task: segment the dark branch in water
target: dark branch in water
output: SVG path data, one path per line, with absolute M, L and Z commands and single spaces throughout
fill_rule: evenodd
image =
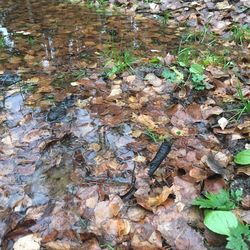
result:
M 149 169 L 148 174 L 151 178 L 152 177 L 154 173 L 160 165 L 162 162 L 167 156 L 171 150 L 172 142 L 170 141 L 164 141 L 161 145 L 156 155 L 149 165 Z

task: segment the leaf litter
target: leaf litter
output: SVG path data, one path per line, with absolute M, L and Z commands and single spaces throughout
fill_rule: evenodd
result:
M 239 207 L 229 214 L 249 224 L 249 166 L 236 166 L 232 159 L 238 151 L 249 150 L 249 115 L 246 111 L 249 97 L 249 48 L 246 29 L 240 26 L 249 22 L 246 10 L 249 6 L 248 1 L 161 1 L 155 3 L 118 1 L 104 7 L 110 11 L 117 3 L 122 6 L 119 11 L 127 10 L 130 16 L 105 15 L 74 4 L 55 4 L 45 0 L 40 3 L 31 2 L 30 24 L 24 15 L 26 11 L 24 1 L 16 1 L 20 11 L 12 11 L 12 1 L 4 1 L 0 6 L 10 16 L 1 21 L 9 33 L 5 37 L 6 47 L 0 49 L 0 141 L 0 244 L 3 249 L 107 249 L 206 249 L 212 246 L 226 246 L 222 236 L 214 236 L 208 229 L 211 223 L 207 219 L 204 226 L 201 213 L 193 206 L 193 201 L 205 191 L 217 193 L 225 188 L 242 189 L 243 195 Z M 123 71 L 107 77 L 102 67 L 105 63 L 105 48 L 112 49 L 114 43 L 119 50 L 132 48 L 138 60 Z M 190 61 L 179 61 L 178 48 L 189 40 L 201 51 L 205 51 L 203 41 L 215 42 L 218 49 L 224 50 L 225 57 L 222 65 L 213 50 L 203 62 L 190 57 Z M 169 154 L 164 155 L 150 176 L 147 172 L 161 145 L 161 139 L 173 142 Z M 209 82 L 209 86 L 200 91 L 196 90 L 190 74 Z M 186 23 L 191 27 L 201 30 L 201 34 L 177 26 L 176 22 Z M 115 66 L 116 61 L 113 57 L 111 68 Z M 144 63 L 152 61 L 160 65 Z M 241 93 L 236 87 L 240 83 Z M 181 36 L 190 32 L 189 37 Z M 172 17 L 168 19 L 168 10 Z M 164 22 L 170 25 L 164 28 Z M 13 51 L 11 44 L 16 44 Z M 145 17 L 137 13 L 149 15 Z

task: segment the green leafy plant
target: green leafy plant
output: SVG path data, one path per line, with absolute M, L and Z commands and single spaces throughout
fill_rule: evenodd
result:
M 204 71 L 204 67 L 202 65 L 198 64 L 192 64 L 190 68 L 189 67 L 189 72 L 193 74 L 202 75 Z
M 160 64 L 161 60 L 157 57 L 154 57 L 149 60 L 151 62 L 149 63 L 156 64 Z
M 235 157 L 234 159 L 235 163 L 239 164 L 240 165 L 249 165 L 250 163 L 250 149 L 246 149 L 248 150 L 243 150 L 238 153 Z
M 230 236 L 230 228 L 236 228 L 238 225 L 238 220 L 234 213 L 231 211 L 223 211 L 215 210 L 217 211 L 206 210 L 205 213 L 204 223 L 208 229 L 209 228 L 212 231 L 218 234 Z
M 250 237 L 250 230 L 249 225 L 244 225 L 240 223 L 238 223 L 238 226 L 233 228 L 230 228 L 230 235 L 228 235 L 227 240 L 228 242 L 226 246 L 227 249 L 236 250 L 247 250 L 249 249 Z
M 177 78 L 177 74 L 173 71 L 167 70 L 169 69 L 164 69 L 162 73 L 162 76 L 166 79 L 167 79 L 171 82 L 175 82 Z
M 212 231 L 218 234 L 225 235 L 227 236 L 227 243 L 226 248 L 233 250 L 247 250 L 250 242 L 250 230 L 249 225 L 242 224 L 231 210 L 234 209 L 242 198 L 243 190 L 237 190 L 229 192 L 230 191 L 222 190 L 216 194 L 211 194 L 207 193 L 204 198 L 198 198 L 192 203 L 202 208 L 206 208 L 205 212 L 204 221 L 205 226 Z
M 204 90 L 206 87 L 207 83 L 205 81 L 205 77 L 204 75 L 194 74 L 193 74 L 191 78 L 192 82 L 192 84 L 194 87 L 194 89 L 199 90 Z
M 236 250 L 247 250 L 249 249 L 250 237 L 250 230 L 249 225 L 243 225 L 237 218 L 233 212 L 229 211 L 213 211 L 205 211 L 204 225 L 208 228 L 212 231 L 218 234 L 225 235 L 227 236 L 227 242 L 228 240 L 226 247 L 227 249 Z
M 192 64 L 190 68 L 189 67 L 189 71 L 191 74 L 191 80 L 192 84 L 196 90 L 204 90 L 206 88 L 207 84 L 205 81 L 205 75 L 203 73 L 204 71 L 204 67 L 202 65 L 198 64 Z
M 197 198 L 193 203 L 193 205 L 199 206 L 201 208 L 214 209 L 227 210 L 231 210 L 235 208 L 241 199 L 242 195 L 242 190 L 238 190 L 229 192 L 229 191 L 223 189 L 218 193 L 206 193 L 204 198 L 202 197 Z

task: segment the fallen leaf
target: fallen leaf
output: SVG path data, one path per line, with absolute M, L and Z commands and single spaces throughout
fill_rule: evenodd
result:
M 164 186 L 161 193 L 158 195 L 154 195 L 147 196 L 144 189 L 142 190 L 138 189 L 136 193 L 135 194 L 136 199 L 138 204 L 147 209 L 152 210 L 166 201 L 171 193 L 172 193 L 172 188 L 170 188 L 166 186 Z
M 139 207 L 130 207 L 127 212 L 128 216 L 128 218 L 132 221 L 138 222 L 142 220 L 146 215 L 146 211 L 143 209 Z
M 14 250 L 39 250 L 41 246 L 40 247 L 41 238 L 39 238 L 36 236 L 32 234 L 19 238 L 14 244 L 13 247 Z
M 225 117 L 223 117 L 219 119 L 218 122 L 218 123 L 222 130 L 224 130 L 227 125 L 229 122 Z
M 134 122 L 139 122 L 139 123 L 144 125 L 148 128 L 152 130 L 156 129 L 158 127 L 156 123 L 153 121 L 152 117 L 148 116 L 149 115 L 144 115 L 142 114 L 138 116 L 135 114 L 133 114 L 132 120 L 133 118 Z
M 110 219 L 103 223 L 102 224 L 102 228 L 105 232 L 107 234 L 117 236 L 119 237 L 122 236 L 129 234 L 130 230 L 131 230 L 131 226 L 129 221 L 124 219 Z
M 215 115 L 220 115 L 223 111 L 223 109 L 217 106 L 214 107 L 208 106 L 207 107 L 202 105 L 201 108 L 202 115 L 204 119 L 208 119 L 210 116 Z

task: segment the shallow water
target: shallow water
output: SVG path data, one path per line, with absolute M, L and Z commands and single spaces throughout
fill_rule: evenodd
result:
M 103 61 L 103 51 L 114 47 L 118 50 L 126 49 L 133 52 L 138 57 L 150 58 L 172 50 L 178 46 L 178 36 L 174 34 L 173 28 L 162 26 L 152 20 L 113 13 L 98 13 L 83 6 L 60 4 L 55 1 L 10 0 L 0 2 L 0 30 L 5 47 L 0 49 L 0 71 L 1 75 L 11 80 L 9 85 L 4 79 L 0 84 L 0 204 L 0 218 L 1 222 L 0 239 L 7 233 L 13 216 L 18 215 L 18 221 L 25 217 L 27 209 L 57 201 L 62 202 L 66 194 L 74 194 L 76 186 L 91 183 L 106 183 L 110 193 L 117 193 L 126 191 L 131 180 L 131 173 L 135 164 L 133 160 L 135 153 L 128 145 L 135 142 L 131 135 L 133 125 L 129 119 L 131 111 L 125 111 L 114 99 L 113 104 L 104 102 L 110 92 L 111 85 L 102 79 Z M 80 86 L 75 86 L 70 83 L 80 79 Z M 93 100 L 93 106 L 85 105 L 86 100 Z M 21 80 L 14 81 L 20 76 Z M 114 165 L 107 167 L 110 162 Z

